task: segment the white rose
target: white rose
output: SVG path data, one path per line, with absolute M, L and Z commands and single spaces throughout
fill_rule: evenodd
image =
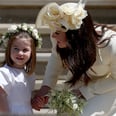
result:
M 68 29 L 76 29 L 80 28 L 81 24 L 82 24 L 82 20 L 87 16 L 87 14 L 86 10 L 84 10 L 82 5 L 81 4 L 69 3 L 68 3 L 63 5 L 62 4 L 61 9 L 62 9 L 64 13 L 64 18 L 63 16 L 64 21 L 62 21 L 64 26 Z
M 17 28 L 17 26 L 15 25 L 11 25 L 10 29 L 9 27 L 8 30 L 10 32 L 14 32 Z
M 38 31 L 37 29 L 33 29 L 32 34 L 34 37 L 38 39 L 39 38 Z
M 60 9 L 58 5 L 55 3 L 48 5 L 47 10 L 47 11 L 44 16 L 45 19 L 48 20 L 57 20 L 61 18 L 63 14 L 63 13 Z
M 22 24 L 22 29 L 26 31 L 27 31 L 28 28 L 26 24 L 24 24 L 23 26 Z
M 73 104 L 73 108 L 75 111 L 78 107 L 78 105 L 77 104 Z
M 77 8 L 77 4 L 73 3 L 69 3 L 65 4 L 61 6 L 61 10 L 67 15 L 72 15 L 74 13 L 75 9 L 76 6 Z
M 34 27 L 32 26 L 30 26 L 30 30 L 33 31 Z
M 37 34 L 33 34 L 33 35 L 37 40 L 39 37 L 39 35 Z
M 80 28 L 80 27 L 82 23 L 82 18 L 78 16 L 74 15 L 72 17 L 72 23 L 75 27 L 76 29 Z
M 33 33 L 38 34 L 38 30 L 37 29 L 33 29 Z

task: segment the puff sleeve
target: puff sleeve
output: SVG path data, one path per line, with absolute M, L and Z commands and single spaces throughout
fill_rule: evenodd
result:
M 9 93 L 12 87 L 12 85 L 10 75 L 9 70 L 5 69 L 7 68 L 2 67 L 1 69 L 0 67 L 0 86 L 4 89 L 7 94 Z

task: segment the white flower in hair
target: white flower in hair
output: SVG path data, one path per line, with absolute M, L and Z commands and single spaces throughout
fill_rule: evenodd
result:
M 8 28 L 9 33 L 10 32 L 12 32 L 16 31 L 17 27 L 16 25 L 10 25 L 12 26 Z
M 33 29 L 33 34 L 37 35 L 38 34 L 38 30 L 37 29 Z
M 34 27 L 32 26 L 30 26 L 30 31 L 33 31 Z
M 19 28 L 22 28 L 22 30 L 27 31 L 28 29 L 27 25 L 23 25 Z
M 10 26 L 12 27 L 8 28 L 8 32 L 5 33 L 0 40 L 0 46 L 4 48 L 8 47 L 7 46 L 7 43 L 9 39 L 10 39 L 12 35 L 14 35 L 19 32 L 21 31 L 25 31 L 26 32 L 30 35 L 31 35 L 33 40 L 34 38 L 38 44 L 39 49 L 40 48 L 42 44 L 42 39 L 39 34 L 38 30 L 33 27 L 28 25 L 24 23 L 23 24 L 17 25 L 12 25 Z

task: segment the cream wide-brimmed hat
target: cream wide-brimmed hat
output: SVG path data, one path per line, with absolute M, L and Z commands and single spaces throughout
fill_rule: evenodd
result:
M 56 3 L 50 3 L 44 6 L 40 11 L 37 17 L 36 21 L 36 25 L 37 27 L 42 26 L 47 26 L 45 25 L 49 26 L 50 29 L 54 31 L 57 30 L 59 30 L 66 31 L 70 29 L 70 30 L 79 29 L 82 23 L 83 23 L 83 19 L 87 16 L 87 12 L 84 8 L 84 6 L 81 2 L 77 3 L 74 3 L 70 2 L 72 3 L 65 3 L 61 5 L 59 5 Z

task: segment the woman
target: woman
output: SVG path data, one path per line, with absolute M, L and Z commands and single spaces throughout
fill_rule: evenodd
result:
M 115 61 L 116 57 L 116 32 L 110 29 L 104 25 L 94 25 L 91 18 L 90 14 L 84 9 L 84 5 L 80 2 L 78 3 L 66 3 L 60 6 L 55 3 L 51 3 L 45 6 L 40 12 L 37 20 L 37 24 L 42 25 L 47 24 L 51 29 L 51 38 L 53 45 L 52 54 L 48 62 L 42 86 L 35 97 L 32 101 L 32 104 L 35 109 L 39 109 L 43 106 L 46 101 L 44 97 L 49 91 L 50 89 L 54 88 L 58 79 L 58 75 L 63 68 L 67 68 L 70 73 L 67 77 L 71 77 L 66 81 L 66 84 L 76 92 L 77 96 L 82 96 L 87 100 L 87 104 L 84 108 L 82 116 L 113 116 L 116 112 L 116 75 L 115 71 L 116 65 Z

